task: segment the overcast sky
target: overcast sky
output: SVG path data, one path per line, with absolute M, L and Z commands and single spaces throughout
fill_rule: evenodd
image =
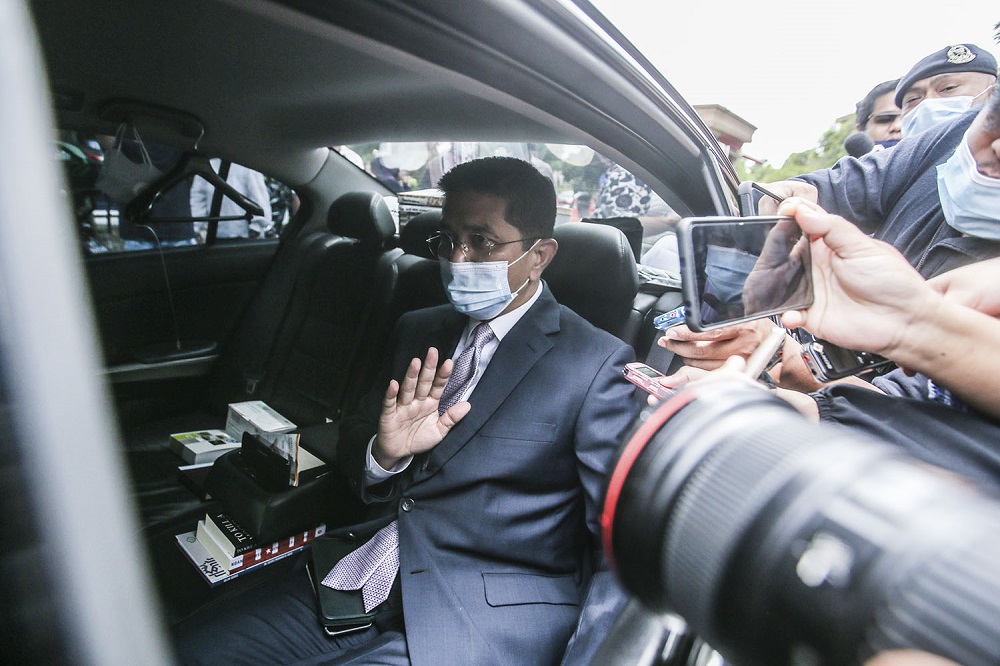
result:
M 846 0 L 819 2 L 804 0 L 713 1 L 709 0 L 591 0 L 692 104 L 719 103 L 759 128 L 744 153 L 779 166 L 790 153 L 810 149 L 836 118 L 854 111 L 854 105 L 877 83 L 902 76 L 918 60 L 948 44 L 970 42 L 987 49 L 1000 59 L 1000 48 L 993 38 L 993 25 L 1000 20 L 1000 3 L 995 0 L 909 0 Z

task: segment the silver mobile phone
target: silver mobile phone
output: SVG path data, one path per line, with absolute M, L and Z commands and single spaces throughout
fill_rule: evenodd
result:
M 809 306 L 813 300 L 810 243 L 793 218 L 774 216 L 752 217 L 699 217 L 682 219 L 677 229 L 682 275 L 682 290 L 688 327 L 698 331 L 709 330 Z

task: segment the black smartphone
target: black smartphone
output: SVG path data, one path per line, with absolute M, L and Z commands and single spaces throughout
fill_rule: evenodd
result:
M 751 181 L 746 181 L 739 184 L 737 192 L 741 214 L 745 217 L 776 214 L 778 204 L 785 199 L 759 184 Z
M 709 330 L 809 306 L 813 300 L 810 241 L 791 217 L 758 216 L 754 217 L 698 217 L 681 219 L 677 229 L 685 312 L 688 326 L 697 331 Z
M 856 375 L 862 372 L 891 365 L 892 361 L 874 353 L 850 350 L 816 338 L 802 345 L 801 352 L 803 359 L 813 375 L 818 381 L 827 382 L 849 376 Z

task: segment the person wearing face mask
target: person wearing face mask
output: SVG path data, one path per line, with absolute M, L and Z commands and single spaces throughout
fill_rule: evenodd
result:
M 997 81 L 997 61 L 989 52 L 975 45 L 955 44 L 946 47 L 920 60 L 897 84 L 894 102 L 902 111 L 902 136 L 913 136 L 934 126 L 958 117 L 968 110 L 982 104 L 991 93 Z
M 938 193 L 945 219 L 951 227 L 965 236 L 1000 241 L 1000 95 L 993 95 L 987 102 L 982 113 L 978 114 L 955 152 L 946 163 L 937 167 Z
M 901 137 L 901 117 L 900 110 L 894 100 L 895 89 L 898 83 L 898 78 L 880 83 L 876 86 L 860 101 L 856 105 L 856 131 L 865 133 L 877 147 L 884 149 L 894 146 Z
M 368 506 L 368 523 L 346 529 L 374 550 L 384 543 L 398 561 L 383 584 L 388 597 L 379 603 L 375 626 L 341 640 L 322 637 L 308 581 L 302 576 L 254 593 L 267 601 L 256 605 L 242 599 L 185 622 L 177 642 L 182 661 L 197 658 L 198 663 L 270 663 L 294 652 L 299 660 L 324 653 L 335 663 L 431 664 L 454 663 L 588 663 L 626 598 L 601 562 L 597 547 L 602 487 L 617 447 L 641 406 L 622 370 L 634 357 L 632 348 L 557 303 L 541 276 L 559 248 L 551 237 L 557 208 L 553 183 L 524 160 L 493 156 L 458 165 L 443 176 L 438 186 L 445 192 L 441 231 L 428 240 L 439 261 L 450 304 L 407 313 L 398 321 L 383 375 L 340 431 L 337 462 L 353 490 Z
M 954 157 L 964 141 L 970 146 L 989 146 L 1000 137 L 995 130 L 1000 124 L 1000 94 L 984 94 L 976 100 L 983 105 L 963 110 L 960 115 L 900 141 L 893 149 L 870 153 L 858 158 L 844 157 L 832 167 L 766 186 L 781 197 L 798 196 L 819 204 L 825 210 L 850 220 L 867 233 L 894 246 L 923 277 L 930 278 L 971 263 L 1000 256 L 1000 238 L 980 230 L 970 234 L 962 230 L 963 222 L 948 224 L 939 189 L 939 168 Z M 730 355 L 749 355 L 774 325 L 766 319 L 698 334 L 681 326 L 671 328 L 659 344 L 701 370 L 718 368 Z M 969 44 L 962 49 L 949 47 L 955 61 L 945 76 L 931 67 L 914 67 L 897 88 L 917 86 L 941 76 L 954 83 L 960 71 L 973 67 L 996 68 L 996 60 L 984 50 Z M 803 363 L 793 368 L 782 364 L 778 369 L 791 385 L 801 390 L 817 386 Z M 973 183 L 974 170 L 961 171 L 954 166 L 949 169 L 952 180 Z M 981 147 L 975 158 L 981 175 L 988 158 Z M 790 359 L 799 358 L 793 341 L 789 340 L 783 352 Z M 972 95 L 982 92 L 983 79 L 977 79 Z M 964 203 L 968 193 L 958 195 Z
M 1000 258 L 974 263 L 925 281 L 892 247 L 866 236 L 847 220 L 825 212 L 813 203 L 793 198 L 782 202 L 779 213 L 792 217 L 812 241 L 812 269 L 816 298 L 807 309 L 785 312 L 780 319 L 788 328 L 802 327 L 821 338 L 843 347 L 882 354 L 914 372 L 913 392 L 895 392 L 882 376 L 874 381 L 885 393 L 849 384 L 831 384 L 807 393 L 779 390 L 775 393 L 812 419 L 841 426 L 896 444 L 918 459 L 956 473 L 993 494 L 1000 492 L 1000 363 L 1000 357 L 993 352 L 1000 335 L 1000 292 L 995 287 L 1000 276 Z M 705 380 L 709 372 L 689 369 L 660 381 L 665 387 L 677 389 L 687 382 Z M 740 368 L 739 359 L 726 362 L 727 368 L 713 379 Z M 934 386 L 937 397 L 949 396 L 947 400 L 928 398 L 928 386 Z M 993 158 L 1000 156 L 1000 143 Z

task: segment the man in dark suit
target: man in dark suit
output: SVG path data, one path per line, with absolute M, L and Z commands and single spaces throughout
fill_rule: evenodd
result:
M 441 233 L 431 239 L 452 304 L 405 314 L 397 326 L 386 376 L 342 430 L 337 459 L 359 496 L 369 505 L 371 523 L 349 530 L 360 542 L 387 525 L 398 535 L 398 572 L 374 628 L 341 641 L 295 635 L 296 651 L 325 653 L 332 663 L 508 664 L 585 663 L 609 628 L 624 598 L 597 555 L 601 493 L 613 455 L 640 406 L 621 370 L 634 357 L 630 347 L 557 303 L 540 277 L 558 249 L 552 237 L 556 200 L 551 182 L 528 163 L 513 158 L 488 158 L 457 166 L 440 180 L 446 195 Z M 261 641 L 276 616 L 273 612 L 255 624 L 244 617 L 235 627 Z

